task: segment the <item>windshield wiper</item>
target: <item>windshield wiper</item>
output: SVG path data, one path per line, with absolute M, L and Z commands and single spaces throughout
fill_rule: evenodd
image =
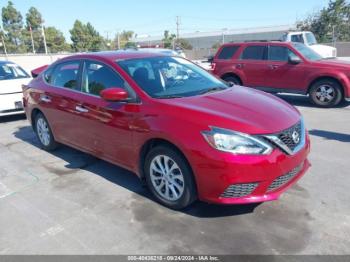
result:
M 211 88 L 204 90 L 198 93 L 201 94 L 205 94 L 214 92 L 224 90 L 228 88 L 225 87 L 215 87 Z
M 181 98 L 184 96 L 176 95 L 165 95 L 163 96 L 156 96 L 153 98 L 162 99 L 166 99 L 177 98 Z

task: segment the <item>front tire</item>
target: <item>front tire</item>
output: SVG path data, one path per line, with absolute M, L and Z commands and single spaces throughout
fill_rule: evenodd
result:
M 35 123 L 34 121 L 35 127 L 35 132 L 38 138 L 43 149 L 47 151 L 51 151 L 55 150 L 58 146 L 58 144 L 55 140 L 48 122 L 44 115 L 42 113 L 38 113 L 35 117 Z
M 158 202 L 170 208 L 177 210 L 183 209 L 195 201 L 197 197 L 195 184 L 192 172 L 187 162 L 179 152 L 168 146 L 156 146 L 150 150 L 145 159 L 144 171 L 147 185 L 150 190 Z
M 331 79 L 327 79 L 318 81 L 314 84 L 313 84 L 310 90 L 309 95 L 310 98 L 312 103 L 320 107 L 332 107 L 336 106 L 342 101 L 343 97 L 341 86 L 335 81 Z

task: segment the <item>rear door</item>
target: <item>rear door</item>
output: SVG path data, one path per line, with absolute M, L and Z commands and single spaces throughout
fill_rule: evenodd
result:
M 81 60 L 70 60 L 72 61 L 67 61 L 57 64 L 55 67 L 48 70 L 44 73 L 44 80 L 46 81 L 46 85 L 42 89 L 39 95 L 39 106 L 47 118 L 53 131 L 54 135 L 57 140 L 66 144 L 78 147 L 82 146 L 80 137 L 79 136 L 81 127 L 79 124 L 78 112 L 76 112 L 76 105 L 78 101 L 80 88 L 80 78 L 82 62 Z
M 304 92 L 305 87 L 303 85 L 307 73 L 303 61 L 299 64 L 290 64 L 288 61 L 289 56 L 298 56 L 292 50 L 285 46 L 274 45 L 270 45 L 268 51 L 268 58 L 266 67 L 267 69 L 266 79 L 269 79 L 266 87 L 276 89 L 281 89 L 290 92 Z
M 255 45 L 248 45 L 243 51 L 241 55 L 240 60 L 236 67 L 243 71 L 245 79 L 244 85 L 251 87 L 262 87 L 266 85 L 266 81 L 268 81 L 265 76 L 267 70 L 266 66 L 267 48 L 267 44 L 257 44 Z
M 228 46 L 223 46 L 219 51 L 215 58 L 215 65 L 214 74 L 221 76 L 225 73 L 227 72 L 231 72 L 232 70 L 232 66 L 235 67 L 235 63 L 233 62 L 233 58 L 240 47 L 239 45 L 226 45 Z

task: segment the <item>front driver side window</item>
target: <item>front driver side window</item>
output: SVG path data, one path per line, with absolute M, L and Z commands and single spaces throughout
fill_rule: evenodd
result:
M 126 84 L 124 80 L 115 72 L 109 67 L 103 64 L 95 62 L 88 61 L 86 62 L 83 76 L 83 87 L 82 92 L 94 95 L 99 96 L 101 91 L 108 88 L 114 87 L 125 88 Z
M 297 57 L 297 55 L 292 51 L 288 48 L 283 46 L 270 46 L 269 49 L 268 56 L 268 60 L 270 61 L 274 61 L 287 62 L 290 56 L 291 57 Z

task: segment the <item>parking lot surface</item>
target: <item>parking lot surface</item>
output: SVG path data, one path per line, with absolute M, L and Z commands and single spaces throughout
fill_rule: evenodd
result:
M 281 96 L 296 106 L 304 116 L 311 136 L 312 150 L 310 157 L 312 168 L 296 185 L 284 194 L 280 200 L 256 205 L 224 206 L 211 205 L 198 202 L 185 211 L 172 211 L 154 202 L 146 189 L 142 187 L 136 176 L 118 167 L 64 146 L 51 154 L 40 149 L 39 144 L 30 126 L 23 116 L 7 117 L 0 120 L 0 254 L 264 254 L 350 254 L 350 248 L 350 105 L 333 109 L 313 108 L 304 97 L 292 96 Z

